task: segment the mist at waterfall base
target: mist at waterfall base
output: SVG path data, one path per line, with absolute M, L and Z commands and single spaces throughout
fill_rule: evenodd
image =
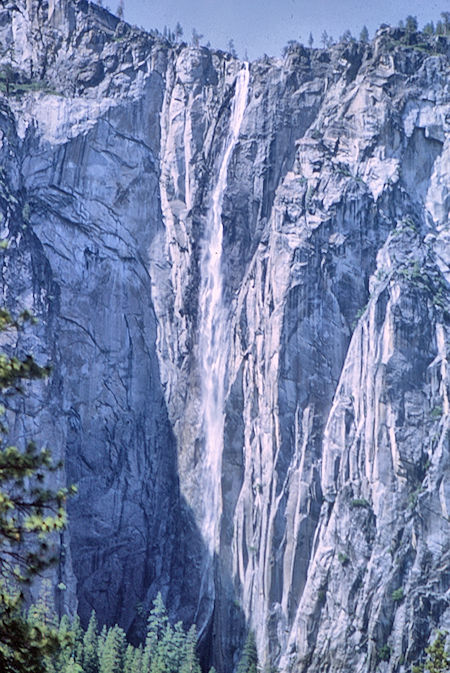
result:
M 156 28 L 162 31 L 164 26 L 173 29 L 178 21 L 183 27 L 185 40 L 190 41 L 193 27 L 203 35 L 202 43 L 210 42 L 215 49 L 227 49 L 229 39 L 233 40 L 239 56 L 254 59 L 265 54 L 278 55 L 289 40 L 294 39 L 307 43 L 310 31 L 315 39 L 315 46 L 319 46 L 323 30 L 337 39 L 347 28 L 357 37 L 365 24 L 369 31 L 372 36 L 382 22 L 395 25 L 409 14 L 416 16 L 420 25 L 437 20 L 442 11 L 448 10 L 448 3 L 444 0 L 433 0 L 425 3 L 420 0 L 397 0 L 393 3 L 388 0 L 381 0 L 376 3 L 364 3 L 359 0 L 342 0 L 338 3 L 331 0 L 318 0 L 314 2 L 302 0 L 230 0 L 224 3 L 201 0 L 168 0 L 164 3 L 154 3 L 149 0 L 125 0 L 125 19 L 130 23 L 142 26 L 146 29 Z M 110 0 L 111 9 L 115 12 L 117 0 Z

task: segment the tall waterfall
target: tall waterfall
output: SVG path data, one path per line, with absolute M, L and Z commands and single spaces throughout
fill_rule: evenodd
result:
M 223 304 L 221 267 L 223 234 L 222 217 L 222 206 L 227 183 L 228 166 L 238 139 L 246 105 L 249 80 L 249 66 L 247 62 L 237 76 L 235 94 L 231 113 L 229 130 L 217 180 L 212 196 L 212 202 L 208 215 L 208 227 L 205 238 L 201 268 L 200 315 L 200 330 L 199 353 L 202 382 L 202 395 L 203 425 L 205 441 L 205 467 L 210 473 L 211 493 L 205 495 L 204 500 L 206 504 L 205 523 L 210 533 L 206 539 L 213 541 L 215 537 L 213 527 L 219 521 L 218 510 L 220 506 L 219 491 L 222 448 L 223 444 L 224 416 L 225 374 L 229 340 L 227 320 L 227 312 Z

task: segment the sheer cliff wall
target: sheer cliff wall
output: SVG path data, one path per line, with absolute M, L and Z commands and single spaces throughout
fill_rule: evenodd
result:
M 372 44 L 345 43 L 324 51 L 292 46 L 283 60 L 265 58 L 246 66 L 226 53 L 167 43 L 162 37 L 131 28 L 94 4 L 28 1 L 1 5 L 2 64 L 11 63 L 15 81 L 0 100 L 2 231 L 11 240 L 2 262 L 3 295 L 8 304 L 32 307 L 41 319 L 38 331 L 23 343 L 54 363 L 53 379 L 30 401 L 18 432 L 28 431 L 65 457 L 67 480 L 78 484 L 79 493 L 70 506 L 70 524 L 63 540 L 59 576 L 68 587 L 58 602 L 72 610 L 76 599 L 84 620 L 94 607 L 103 621 L 118 621 L 137 638 L 142 632 L 145 612 L 160 589 L 174 618 L 197 621 L 204 655 L 222 672 L 232 670 L 247 627 L 254 629 L 261 663 L 288 671 L 408 671 L 435 627 L 449 627 L 449 403 L 448 392 L 450 116 L 448 42 L 445 38 L 406 41 L 402 31 L 380 30 Z M 206 430 L 205 362 L 223 374 L 214 412 L 222 423 L 216 446 Z M 220 257 L 210 294 L 206 290 L 212 252 Z M 215 345 L 205 358 L 205 324 Z M 213 252 L 211 232 L 215 225 L 221 241 Z M 212 296 L 218 307 L 210 324 L 207 317 Z

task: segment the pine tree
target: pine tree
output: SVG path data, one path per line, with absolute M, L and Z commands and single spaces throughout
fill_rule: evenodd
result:
M 192 30 L 192 42 L 193 46 L 198 48 L 200 45 L 200 40 L 204 37 L 202 34 L 198 33 L 196 29 L 194 27 Z
M 438 20 L 436 24 L 436 35 L 445 35 L 445 28 L 444 23 L 440 20 Z
M 58 636 L 59 640 L 62 645 L 56 655 L 55 660 L 55 667 L 58 673 L 64 673 L 68 670 L 73 659 L 72 655 L 73 647 L 73 636 L 69 619 L 67 615 L 63 615 L 60 621 L 58 632 Z
M 87 630 L 84 635 L 83 640 L 83 655 L 82 666 L 84 673 L 98 673 L 99 668 L 98 649 L 98 625 L 95 612 L 93 609 L 90 619 Z
M 143 668 L 143 651 L 142 646 L 137 647 L 139 648 L 135 648 L 134 653 L 134 657 L 132 666 L 131 673 L 142 673 L 144 669 Z
M 440 16 L 442 17 L 442 22 L 445 34 L 448 35 L 450 34 L 450 11 L 443 11 L 445 12 L 441 12 Z
M 314 43 L 314 38 L 312 34 L 312 32 L 309 33 L 308 44 L 309 48 L 312 48 Z
M 197 637 L 196 626 L 192 624 L 185 638 L 183 653 L 183 660 L 180 669 L 180 673 L 201 673 L 201 670 L 196 653 Z
M 175 38 L 177 42 L 180 42 L 182 37 L 183 37 L 183 29 L 180 23 L 181 22 L 177 22 L 175 29 Z
M 108 632 L 108 628 L 104 625 L 98 637 L 97 652 L 99 661 L 100 661 L 106 640 Z
M 54 601 L 52 593 L 52 585 L 50 579 L 44 579 L 41 583 L 37 602 L 31 605 L 28 611 L 28 619 L 33 624 L 39 624 L 54 628 L 56 629 L 59 625 L 54 605 Z
M 135 648 L 129 643 L 125 651 L 123 669 L 123 673 L 133 673 L 133 666 L 134 662 Z
M 346 29 L 340 39 L 340 41 L 346 42 L 350 42 L 354 40 L 353 39 L 350 29 Z
M 73 657 L 75 663 L 82 665 L 83 655 L 83 644 L 84 632 L 82 628 L 79 616 L 76 614 L 73 619 L 72 624 L 71 633 L 73 641 L 73 649 L 72 653 Z
M 228 49 L 229 53 L 234 57 L 232 58 L 237 58 L 238 56 L 233 39 L 230 39 L 228 42 Z
M 48 540 L 49 534 L 62 530 L 66 520 L 63 505 L 68 494 L 67 488 L 54 492 L 43 486 L 47 475 L 61 466 L 53 464 L 49 451 L 38 451 L 33 442 L 28 442 L 24 449 L 9 445 L 6 440 L 8 431 L 6 424 L 2 419 L 6 409 L 0 404 L 0 670 L 18 673 L 42 673 L 49 668 L 48 657 L 56 652 L 59 646 L 57 629 L 41 622 L 27 620 L 24 614 L 24 595 L 22 589 L 23 584 L 30 583 L 34 577 L 56 560 L 55 550 Z M 25 380 L 43 379 L 50 373 L 50 367 L 40 367 L 30 354 L 20 358 L 0 352 L 0 393 L 4 399 L 6 394 L 23 393 L 20 383 Z M 27 323 L 35 321 L 27 310 L 15 320 L 6 309 L 0 309 L 0 332 L 6 332 L 13 336 L 22 331 Z
M 126 642 L 125 632 L 115 624 L 108 632 L 99 662 L 99 673 L 122 673 Z
M 410 15 L 406 17 L 405 25 L 405 29 L 408 34 L 412 34 L 418 30 L 418 25 L 417 18 L 414 16 Z
M 173 673 L 176 662 L 177 655 L 173 641 L 173 632 L 172 627 L 168 624 L 162 637 L 159 641 L 157 646 L 156 657 L 152 660 L 151 673 L 158 673 L 163 670 L 169 673 Z
M 257 652 L 255 639 L 253 631 L 249 631 L 237 669 L 237 673 L 256 673 L 258 662 Z
M 75 662 L 73 658 L 71 658 L 64 669 L 61 670 L 61 673 L 83 673 L 83 670 L 79 664 Z
M 429 673 L 448 673 L 450 670 L 450 655 L 445 650 L 446 632 L 442 631 L 438 631 L 435 641 L 425 650 L 428 656 L 425 665 L 425 670 Z
M 153 659 L 156 655 L 158 642 L 161 641 L 164 633 L 168 624 L 168 618 L 166 609 L 160 591 L 153 603 L 153 607 L 148 618 L 147 633 L 143 658 L 143 673 L 149 673 Z
M 369 33 L 367 28 L 368 27 L 364 25 L 361 31 L 360 36 L 360 41 L 366 43 L 369 41 Z

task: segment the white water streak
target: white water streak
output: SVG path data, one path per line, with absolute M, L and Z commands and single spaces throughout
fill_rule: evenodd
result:
M 221 269 L 223 236 L 222 209 L 224 195 L 227 185 L 227 176 L 229 163 L 238 139 L 247 101 L 249 78 L 249 68 L 247 63 L 237 76 L 235 93 L 231 114 L 229 131 L 216 185 L 212 195 L 212 205 L 208 215 L 208 229 L 205 240 L 201 267 L 200 324 L 199 354 L 202 382 L 202 395 L 203 425 L 205 440 L 205 466 L 209 474 L 207 479 L 212 492 L 203 494 L 206 507 L 205 523 L 209 533 L 206 539 L 215 541 L 214 522 L 219 522 L 221 466 L 224 426 L 224 405 L 226 366 L 229 348 L 229 327 L 227 323 L 227 312 L 223 304 L 222 289 L 223 285 Z

